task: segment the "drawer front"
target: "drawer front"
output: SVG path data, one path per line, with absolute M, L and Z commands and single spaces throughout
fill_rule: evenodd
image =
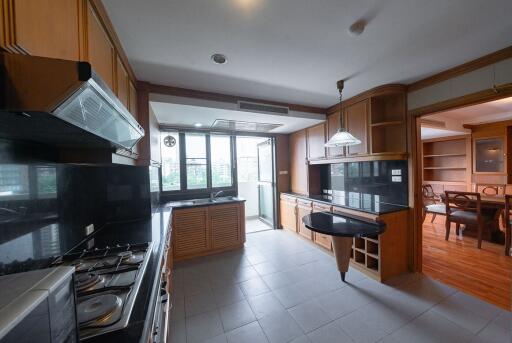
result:
M 314 235 L 314 242 L 323 247 L 326 249 L 331 250 L 331 238 L 330 236 L 315 232 Z
M 289 195 L 283 194 L 281 194 L 280 197 L 280 199 L 285 201 L 295 203 L 297 202 L 297 198 L 294 197 Z
M 331 212 L 332 210 L 332 206 L 326 204 L 318 203 L 313 203 L 313 211 L 316 212 Z
M 311 207 L 312 205 L 312 201 L 301 199 L 297 199 L 297 203 L 299 206 L 306 207 Z
M 303 223 L 300 223 L 299 228 L 299 234 L 304 237 L 310 240 L 312 240 L 312 231 L 305 227 Z

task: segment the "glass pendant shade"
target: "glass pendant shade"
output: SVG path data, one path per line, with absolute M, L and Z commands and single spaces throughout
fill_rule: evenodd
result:
M 352 146 L 356 145 L 361 144 L 361 140 L 358 139 L 348 132 L 339 130 L 326 144 L 325 142 L 325 147 L 331 147 L 329 148 L 339 147 Z
M 339 93 L 339 105 L 338 105 L 341 128 L 334 136 L 330 138 L 328 142 L 323 145 L 328 148 L 343 147 L 352 146 L 356 145 L 361 144 L 361 140 L 358 139 L 348 132 L 346 130 L 344 126 L 344 117 L 342 111 L 342 91 L 344 87 L 344 80 L 340 80 L 337 82 L 337 86 Z

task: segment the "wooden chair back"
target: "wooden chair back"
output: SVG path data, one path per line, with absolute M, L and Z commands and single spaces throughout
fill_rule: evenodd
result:
M 449 191 L 445 191 L 445 197 L 446 213 L 448 217 L 453 211 L 464 211 L 473 212 L 477 213 L 479 220 L 481 216 L 481 194 L 476 192 L 467 192 Z
M 512 226 L 510 221 L 511 219 L 512 203 L 512 195 L 506 194 L 505 197 L 505 208 L 504 212 L 505 232 L 505 254 L 506 256 L 510 256 L 510 250 L 512 243 Z
M 422 185 L 422 193 L 423 205 L 425 206 L 429 205 L 434 204 L 437 202 L 436 199 L 436 195 L 433 190 L 433 187 L 429 184 L 424 184 L 426 185 Z
M 506 188 L 506 184 L 484 184 L 476 183 L 475 188 L 475 192 L 484 194 L 485 195 L 505 195 Z

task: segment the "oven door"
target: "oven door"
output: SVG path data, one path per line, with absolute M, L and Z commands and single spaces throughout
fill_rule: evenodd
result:
M 167 291 L 167 276 L 165 273 L 161 273 L 159 294 L 156 299 L 155 310 L 153 317 L 153 328 L 152 332 L 153 338 L 152 342 L 157 343 L 165 343 L 168 341 L 169 309 L 169 297 Z

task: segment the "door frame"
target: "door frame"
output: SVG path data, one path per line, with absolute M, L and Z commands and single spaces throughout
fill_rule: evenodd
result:
M 276 136 L 272 134 L 267 135 L 258 133 L 245 133 L 241 132 L 234 134 L 235 140 L 234 149 L 236 154 L 236 142 L 238 137 L 246 137 L 265 138 L 271 141 L 272 155 L 272 167 L 273 189 L 273 218 L 272 229 L 278 229 L 279 222 L 278 215 L 279 217 L 278 188 L 277 165 Z M 238 176 L 237 178 L 237 191 L 238 189 Z M 258 166 L 259 168 L 259 161 Z M 258 205 L 259 208 L 259 202 Z
M 409 167 L 412 172 L 411 183 L 409 189 L 409 199 L 413 199 L 412 224 L 413 224 L 412 245 L 412 263 L 413 271 L 422 273 L 422 257 L 423 253 L 422 248 L 422 192 L 421 188 L 422 184 L 422 166 L 421 151 L 422 147 L 420 129 L 421 131 L 420 119 L 421 117 L 445 111 L 493 101 L 512 96 L 512 88 L 508 87 L 499 91 L 490 89 L 467 95 L 461 97 L 430 105 L 418 109 L 408 110 L 407 116 L 408 120 L 407 129 L 410 140 L 410 150 Z
M 258 152 L 257 157 L 258 179 L 258 218 L 263 221 L 270 225 L 271 225 L 272 229 L 276 229 L 276 219 L 277 213 L 275 203 L 276 205 L 276 186 L 275 163 L 275 149 L 274 145 L 275 143 L 271 137 L 270 137 L 265 141 L 257 144 L 257 150 Z M 272 209 L 272 223 L 270 223 L 266 220 L 262 218 L 261 214 L 260 199 L 260 192 L 259 183 L 264 181 L 260 181 L 260 162 L 259 147 L 264 144 L 270 144 L 271 154 L 271 175 L 272 175 L 270 183 L 272 188 L 272 202 L 273 200 Z

